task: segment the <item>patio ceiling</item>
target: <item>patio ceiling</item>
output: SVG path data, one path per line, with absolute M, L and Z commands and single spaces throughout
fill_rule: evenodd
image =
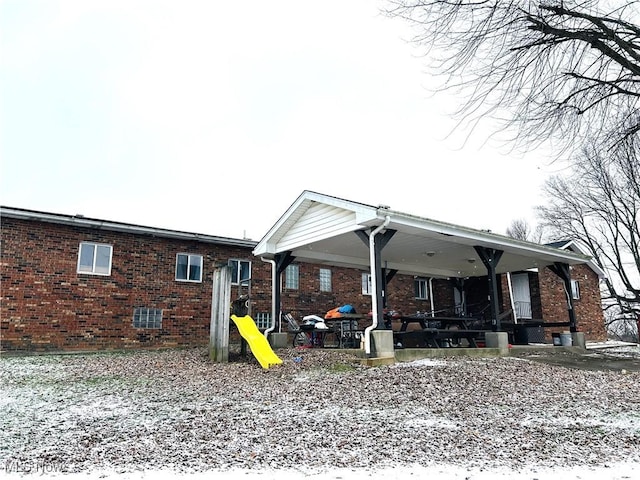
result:
M 305 190 L 262 239 L 253 251 L 255 255 L 270 258 L 289 251 L 296 261 L 369 270 L 370 258 L 368 245 L 355 231 L 362 230 L 368 233 L 389 218 L 387 229 L 396 231 L 382 250 L 382 265 L 387 269 L 396 270 L 400 273 L 431 277 L 469 277 L 486 275 L 487 271 L 474 247 L 500 250 L 504 252 L 496 269 L 497 273 L 512 272 L 541 267 L 559 262 L 571 265 L 586 263 L 589 257 L 565 250 L 523 241 L 485 231 L 477 230 L 395 211 L 383 206 L 372 206 Z

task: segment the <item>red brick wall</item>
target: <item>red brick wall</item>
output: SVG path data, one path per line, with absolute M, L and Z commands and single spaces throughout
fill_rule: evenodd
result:
M 601 341 L 606 339 L 606 335 L 599 285 L 599 280 L 595 272 L 586 265 L 571 266 L 571 277 L 579 282 L 580 292 L 580 299 L 574 300 L 574 307 L 577 323 L 578 331 L 585 333 L 585 339 L 593 341 Z M 562 282 L 559 277 L 545 267 L 539 274 L 540 294 L 543 317 L 547 322 L 568 321 L 567 304 Z M 549 329 L 550 332 L 568 330 L 568 327 L 558 329 Z
M 330 309 L 347 304 L 352 305 L 357 313 L 366 314 L 371 311 L 371 295 L 362 295 L 362 274 L 366 271 L 337 267 L 331 267 L 300 263 L 299 267 L 300 271 L 300 286 L 299 290 L 283 289 L 282 294 L 282 307 L 284 312 L 291 312 L 295 319 L 300 319 L 307 315 L 317 315 L 322 316 Z M 431 303 L 429 299 L 415 299 L 414 276 L 397 274 L 393 277 L 387 286 L 386 299 L 386 305 L 388 309 L 395 310 L 407 315 L 431 310 Z M 434 280 L 433 289 L 435 308 L 440 309 L 452 309 L 454 305 L 453 296 L 453 285 L 447 280 Z M 332 292 L 320 292 L 319 275 L 320 268 L 329 268 L 332 273 Z M 368 324 L 364 320 L 363 325 Z
M 2 222 L 0 269 L 2 275 L 0 317 L 1 346 L 3 350 L 82 350 L 203 345 L 208 343 L 211 308 L 212 276 L 217 262 L 226 262 L 230 258 L 251 259 L 251 250 L 189 241 L 185 241 L 6 218 Z M 112 271 L 110 277 L 76 273 L 79 245 L 82 240 L 113 245 Z M 270 311 L 270 265 L 257 260 L 252 263 L 252 292 L 257 303 L 255 311 Z M 201 283 L 179 282 L 175 280 L 176 253 L 203 254 L 203 279 Z M 163 308 L 162 329 L 140 329 L 132 327 L 134 307 Z
M 283 285 L 281 302 L 283 312 L 290 312 L 296 319 L 300 319 L 307 315 L 317 315 L 322 316 L 330 309 L 347 304 L 353 305 L 357 313 L 368 313 L 371 309 L 371 296 L 362 294 L 362 275 L 363 271 L 338 267 L 299 263 L 299 289 L 284 289 L 284 274 L 282 285 Z M 320 292 L 320 268 L 327 268 L 331 270 L 331 292 Z

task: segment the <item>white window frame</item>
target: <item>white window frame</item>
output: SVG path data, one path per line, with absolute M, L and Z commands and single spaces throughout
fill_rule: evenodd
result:
M 365 295 L 372 295 L 372 286 L 371 275 L 372 274 L 363 272 L 362 275 L 362 294 Z
M 285 268 L 285 274 L 285 286 L 284 284 L 285 289 L 294 290 L 299 290 L 299 281 L 300 273 L 298 264 L 291 264 Z
M 575 300 L 579 300 L 580 298 L 580 288 L 579 281 L 577 280 L 573 280 L 572 278 L 571 283 L 571 289 L 572 299 Z
M 184 252 L 180 252 L 176 254 L 175 280 L 181 282 L 197 283 L 201 283 L 202 281 L 204 266 L 203 260 L 203 256 L 199 254 L 195 254 Z M 179 263 L 178 261 L 180 256 L 186 256 L 188 260 L 187 261 L 187 267 L 186 278 L 178 278 L 178 271 Z M 195 280 L 189 278 L 192 265 L 192 258 L 199 258 L 200 264 L 199 278 Z
M 414 291 L 415 299 L 424 300 L 428 300 L 429 298 L 428 279 L 419 277 L 414 279 Z
M 332 273 L 331 269 L 323 268 L 319 268 L 319 283 L 321 292 L 332 292 Z
M 77 267 L 77 273 L 84 274 L 104 276 L 111 276 L 113 248 L 112 245 L 93 242 L 81 242 L 79 245 Z M 98 257 L 97 253 L 99 248 L 108 248 L 109 254 L 108 267 L 106 272 L 96 271 Z M 91 270 L 83 269 L 81 262 L 83 246 L 89 246 L 93 247 L 93 254 Z
M 243 286 L 247 286 L 251 280 L 252 272 L 252 265 L 250 260 L 236 259 L 228 259 L 228 264 L 234 268 L 235 263 L 235 275 L 232 271 L 232 285 L 240 285 L 241 280 Z M 240 278 L 242 272 L 241 265 L 243 264 L 248 264 L 248 269 L 249 277 L 245 279 Z

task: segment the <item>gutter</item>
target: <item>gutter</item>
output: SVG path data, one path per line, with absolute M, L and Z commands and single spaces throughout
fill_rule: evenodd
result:
M 375 237 L 379 232 L 387 227 L 391 219 L 388 214 L 385 218 L 384 223 L 375 228 L 371 233 L 369 237 L 370 268 L 371 274 L 373 295 L 372 298 L 372 325 L 366 328 L 364 334 L 364 339 L 365 353 L 367 356 L 371 354 L 371 344 L 370 337 L 371 331 L 378 327 L 377 288 L 377 273 L 375 267 Z
M 0 210 L 0 216 L 22 220 L 38 221 L 81 228 L 85 228 L 134 234 L 173 239 L 190 240 L 207 243 L 251 248 L 255 248 L 257 242 L 252 240 L 238 239 L 166 229 L 90 218 L 79 215 L 65 215 L 12 208 L 2 206 Z

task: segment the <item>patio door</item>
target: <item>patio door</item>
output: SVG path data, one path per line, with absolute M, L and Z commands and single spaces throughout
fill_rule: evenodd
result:
M 515 309 L 515 314 L 518 319 L 532 319 L 530 288 L 529 285 L 529 277 L 527 273 L 521 273 L 512 275 L 512 282 L 513 298 Z
M 455 307 L 454 312 L 455 316 L 465 316 L 467 312 L 466 311 L 466 298 L 464 290 L 461 292 L 458 288 L 454 287 L 453 289 L 454 297 L 454 303 Z

